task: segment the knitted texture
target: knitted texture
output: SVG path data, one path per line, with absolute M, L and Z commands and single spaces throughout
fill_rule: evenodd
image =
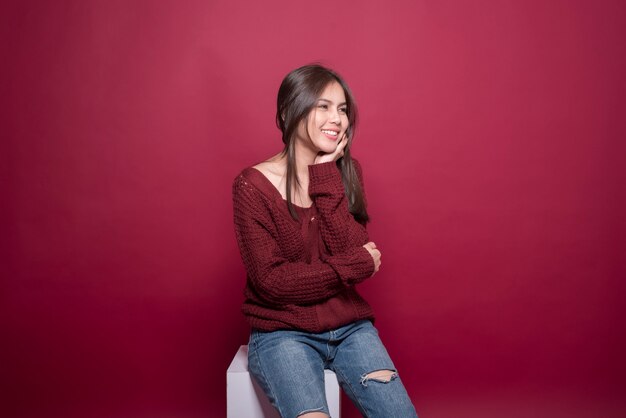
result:
M 235 233 L 247 275 L 242 311 L 253 328 L 268 331 L 280 329 L 296 329 L 312 332 L 319 332 L 341 326 L 359 319 L 373 319 L 372 309 L 355 290 L 354 286 L 374 274 L 374 262 L 369 252 L 362 246 L 369 241 L 365 227 L 357 222 L 349 211 L 340 172 L 335 162 L 309 165 L 309 192 L 314 204 L 309 208 L 296 207 L 299 219 L 295 221 L 289 213 L 286 202 L 270 181 L 259 171 L 251 167 L 243 170 L 233 181 L 233 198 Z M 355 162 L 360 179 L 360 166 Z

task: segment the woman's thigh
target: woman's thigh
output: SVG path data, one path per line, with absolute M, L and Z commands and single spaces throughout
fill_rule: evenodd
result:
M 324 386 L 324 363 L 322 357 L 313 344 L 307 343 L 306 334 L 296 331 L 285 331 L 263 332 L 253 330 L 251 334 L 248 357 L 249 361 L 249 370 L 283 418 L 294 418 L 306 412 L 323 412 L 329 415 Z
M 370 321 L 359 321 L 342 336 L 336 336 L 343 339 L 337 347 L 332 366 L 344 390 L 360 410 L 364 417 L 416 417 L 417 415 L 410 399 L 395 367 L 379 337 L 377 331 Z

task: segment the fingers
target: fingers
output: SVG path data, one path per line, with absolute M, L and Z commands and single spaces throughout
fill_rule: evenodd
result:
M 344 153 L 344 150 L 347 145 L 348 142 L 346 133 L 344 131 L 344 133 L 339 140 L 337 144 L 337 146 L 333 154 L 336 160 L 337 159 L 343 157 Z
M 344 150 L 347 143 L 347 142 L 343 137 L 338 144 L 333 154 L 335 156 L 335 160 L 336 160 L 344 156 Z
M 367 249 L 371 256 L 374 261 L 374 273 L 378 272 L 380 268 L 382 262 L 381 261 L 381 253 L 377 248 L 375 243 L 373 242 L 369 242 L 366 244 L 362 246 Z
M 340 151 L 339 155 L 342 156 L 344 155 L 344 151 L 348 143 L 347 133 L 344 132 L 344 133 L 338 145 L 337 150 L 341 150 Z
M 320 151 L 315 159 L 314 163 L 316 164 L 333 161 L 337 161 L 338 159 L 343 157 L 345 153 L 345 148 L 348 144 L 348 138 L 345 132 L 338 141 L 337 145 L 335 149 L 332 153 L 327 154 Z
M 372 275 L 378 272 L 380 269 L 382 263 L 381 256 L 380 252 L 377 250 L 373 250 L 373 252 L 371 254 L 374 261 L 374 271 Z

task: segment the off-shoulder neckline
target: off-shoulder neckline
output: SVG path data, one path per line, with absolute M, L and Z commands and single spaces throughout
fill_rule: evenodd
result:
M 277 198 L 281 201 L 285 203 L 288 201 L 284 198 L 280 192 L 274 185 L 266 176 L 265 174 L 258 169 L 252 166 L 244 170 L 244 173 L 255 173 L 255 175 L 261 178 L 265 186 L 264 189 L 270 189 L 270 193 L 271 193 Z M 294 203 L 292 203 L 295 208 L 305 211 L 312 209 L 314 205 L 314 203 L 310 206 L 306 207 L 300 206 Z

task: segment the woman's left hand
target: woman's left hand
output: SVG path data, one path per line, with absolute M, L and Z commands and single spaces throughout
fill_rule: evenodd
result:
M 343 135 L 340 139 L 334 152 L 330 153 L 321 153 L 317 155 L 315 159 L 314 164 L 318 164 L 328 162 L 335 161 L 344 156 L 344 150 L 347 145 L 348 141 L 345 131 Z

